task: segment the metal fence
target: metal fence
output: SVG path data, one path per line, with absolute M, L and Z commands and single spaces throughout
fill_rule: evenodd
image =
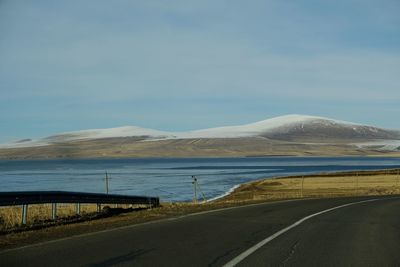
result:
M 0 192 L 0 206 L 11 206 L 22 205 L 22 223 L 24 226 L 27 222 L 28 210 L 28 205 L 35 204 L 52 204 L 52 219 L 56 219 L 57 213 L 57 204 L 62 203 L 76 203 L 76 213 L 80 215 L 80 204 L 97 204 L 97 211 L 100 212 L 102 204 L 115 204 L 146 205 L 150 207 L 155 207 L 159 206 L 159 197 L 134 196 L 110 194 L 108 194 L 73 192 L 61 191 L 22 191 L 18 192 Z

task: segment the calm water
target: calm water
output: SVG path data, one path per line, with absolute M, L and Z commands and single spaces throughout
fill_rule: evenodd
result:
M 191 200 L 193 196 L 191 175 L 196 175 L 202 190 L 207 198 L 212 198 L 223 194 L 237 184 L 266 177 L 336 171 L 393 168 L 400 168 L 400 158 L 337 157 L 333 158 L 303 157 L 270 157 L 266 158 L 210 158 L 170 159 L 98 159 L 76 160 L 42 160 L 0 161 L 0 175 L 1 191 L 46 190 L 59 190 L 89 192 L 105 192 L 104 174 L 107 169 L 110 176 L 110 193 L 122 194 L 158 196 L 164 201 Z

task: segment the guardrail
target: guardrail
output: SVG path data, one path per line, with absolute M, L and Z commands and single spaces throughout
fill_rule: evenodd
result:
M 76 213 L 80 215 L 80 204 L 97 204 L 97 211 L 101 212 L 101 204 L 114 204 L 147 205 L 150 207 L 155 207 L 159 206 L 159 197 L 134 196 L 111 194 L 89 193 L 76 192 L 58 191 L 21 191 L 19 192 L 0 192 L 0 206 L 11 206 L 22 205 L 22 224 L 25 225 L 27 221 L 28 209 L 28 205 L 35 204 L 52 204 L 52 219 L 55 220 L 57 215 L 57 204 L 64 203 L 76 203 Z

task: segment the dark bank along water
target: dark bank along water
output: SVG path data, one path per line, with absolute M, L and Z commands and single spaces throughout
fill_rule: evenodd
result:
M 110 178 L 109 183 L 110 193 L 136 195 L 159 196 L 162 201 L 188 201 L 193 198 L 192 175 L 196 175 L 201 189 L 208 199 L 224 194 L 231 188 L 238 184 L 266 177 L 270 177 L 324 172 L 400 168 L 400 158 L 339 157 L 267 157 L 263 158 L 190 158 L 146 159 L 95 159 L 73 160 L 30 160 L 0 161 L 0 175 L 1 191 L 50 190 L 59 190 L 89 192 L 105 192 L 105 170 L 109 173 Z

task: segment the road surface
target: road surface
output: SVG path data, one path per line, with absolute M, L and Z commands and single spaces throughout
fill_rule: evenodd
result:
M 274 203 L 268 203 L 204 213 L 196 215 L 93 233 L 0 252 L 0 266 L 180 266 L 223 266 L 239 258 L 236 266 L 400 266 L 400 197 L 386 197 L 375 200 L 339 207 L 346 204 L 372 199 L 365 198 L 351 198 L 289 201 Z M 288 227 L 290 229 L 272 239 L 271 236 Z M 268 239 L 271 240 L 256 250 L 254 246 Z M 250 251 L 249 255 L 242 257 L 243 252 Z M 320 214 L 315 214 L 322 211 L 327 212 Z M 300 221 L 300 225 L 292 225 Z M 335 207 L 339 208 L 327 211 Z

